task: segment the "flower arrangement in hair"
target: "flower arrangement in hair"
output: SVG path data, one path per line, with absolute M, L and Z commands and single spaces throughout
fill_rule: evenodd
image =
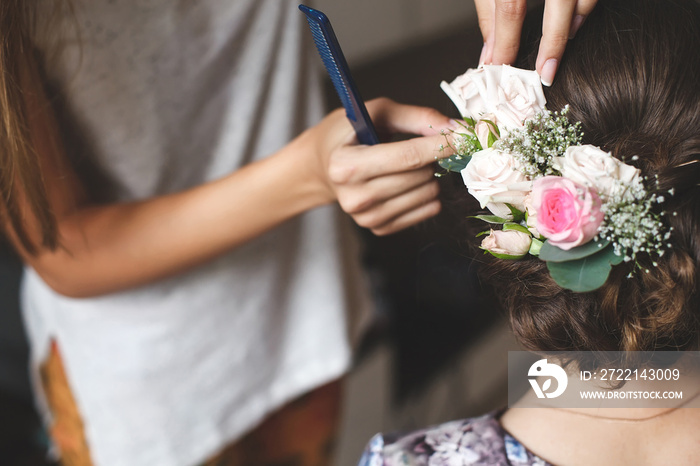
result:
M 662 220 L 663 213 L 657 213 L 653 206 L 664 201 L 663 195 L 648 190 L 639 170 L 595 146 L 581 144 L 583 135 L 579 123 L 569 121 L 567 107 L 556 113 L 545 109 L 546 101 L 538 73 L 506 66 L 486 65 L 466 72 L 451 83 L 443 82 L 441 87 L 457 107 L 463 118 L 458 129 L 447 135 L 455 155 L 438 161 L 444 169 L 460 173 L 469 192 L 490 213 L 475 217 L 491 225 L 482 235 L 481 249 L 501 259 L 518 260 L 530 255 L 545 261 L 551 276 L 560 286 L 578 292 L 592 291 L 603 285 L 614 265 L 635 260 L 640 253 L 662 256 L 670 237 L 670 229 L 666 229 Z

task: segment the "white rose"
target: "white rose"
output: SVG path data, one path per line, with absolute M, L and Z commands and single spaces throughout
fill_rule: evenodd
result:
M 520 210 L 524 210 L 524 200 L 530 191 L 532 184 L 525 175 L 517 169 L 517 162 L 511 154 L 497 150 L 493 147 L 475 153 L 465 169 L 461 171 L 464 182 L 470 194 L 478 200 L 482 208 L 486 207 L 495 215 L 505 218 L 511 217 L 510 209 L 504 204 L 510 204 Z
M 496 230 L 491 230 L 490 234 L 482 240 L 481 247 L 486 250 L 494 254 L 499 254 L 518 257 L 522 257 L 528 253 L 531 245 L 532 239 L 530 235 L 519 231 L 513 230 L 504 231 Z
M 640 170 L 632 166 L 625 164 L 608 153 L 595 146 L 590 145 L 570 146 L 562 157 L 558 157 L 554 162 L 554 166 L 561 172 L 562 176 L 582 185 L 595 189 L 604 202 L 612 195 L 639 181 Z
M 536 71 L 531 71 L 514 68 L 507 65 L 485 65 L 477 69 L 470 69 L 464 74 L 456 78 L 452 83 L 442 82 L 440 86 L 457 107 L 462 116 L 480 120 L 481 116 L 488 113 L 495 115 L 499 127 L 506 132 L 523 126 L 523 121 L 533 117 L 545 109 L 546 100 L 544 95 L 540 78 Z

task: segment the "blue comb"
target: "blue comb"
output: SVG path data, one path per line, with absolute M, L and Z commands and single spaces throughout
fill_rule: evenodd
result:
M 367 145 L 373 145 L 379 142 L 376 132 L 362 99 L 352 78 L 346 61 L 329 20 L 327 16 L 322 12 L 304 5 L 299 5 L 299 9 L 306 15 L 316 46 L 326 69 L 345 109 L 347 117 L 355 130 L 359 143 Z

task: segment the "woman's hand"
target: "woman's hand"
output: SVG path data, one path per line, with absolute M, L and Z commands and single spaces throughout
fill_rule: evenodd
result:
M 441 131 L 453 125 L 449 118 L 432 109 L 398 104 L 388 99 L 375 99 L 366 106 L 379 133 L 422 135 L 417 138 L 372 146 L 357 146 L 354 133 L 341 108 L 333 113 L 302 137 L 318 139 L 317 148 L 323 170 L 329 198 L 338 201 L 342 209 L 352 216 L 359 225 L 369 229 L 378 235 L 390 234 L 420 222 L 437 214 L 440 210 L 440 204 L 437 198 L 439 190 L 432 165 L 436 158 L 451 155 Z
M 475 0 L 481 32 L 484 39 L 484 46 L 480 62 L 490 64 L 512 64 L 517 55 L 522 27 L 527 9 L 527 0 Z M 568 40 L 573 37 L 597 3 L 597 0 L 545 0 L 545 6 L 543 22 L 543 34 L 537 58 L 536 68 L 544 85 L 550 86 L 553 81 Z

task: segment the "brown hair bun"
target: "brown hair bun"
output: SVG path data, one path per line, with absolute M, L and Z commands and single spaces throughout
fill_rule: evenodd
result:
M 576 293 L 560 288 L 550 277 L 544 262 L 534 258 L 517 261 L 490 259 L 484 271 L 484 279 L 493 286 L 510 318 L 515 335 L 527 349 L 539 351 L 622 351 L 697 350 L 700 332 L 700 303 L 698 297 L 700 257 L 700 38 L 700 7 L 694 0 L 602 0 L 568 46 L 553 86 L 545 90 L 550 111 L 570 106 L 569 119 L 582 122 L 585 143 L 600 146 L 618 158 L 641 169 L 651 188 L 658 182 L 658 190 L 674 190 L 661 207 L 667 212 L 666 219 L 672 229 L 671 246 L 661 258 L 641 257 L 638 270 L 630 263 L 615 266 L 604 287 L 589 293 Z M 520 67 L 533 69 L 541 28 L 531 24 L 524 33 Z

